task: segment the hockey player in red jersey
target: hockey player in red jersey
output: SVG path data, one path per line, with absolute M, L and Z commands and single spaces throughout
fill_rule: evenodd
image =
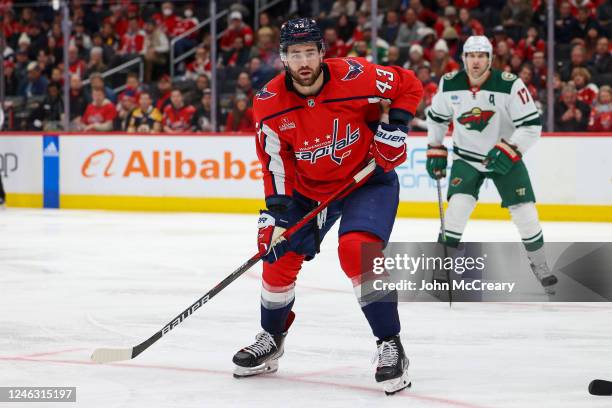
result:
M 334 223 L 340 219 L 338 254 L 341 267 L 353 284 L 360 306 L 377 340 L 378 362 L 375 378 L 389 395 L 410 385 L 407 374 L 408 362 L 399 337 L 400 323 L 397 308 L 397 293 L 393 291 L 366 292 L 361 290 L 367 271 L 360 265 L 362 245 L 369 243 L 383 248 L 389 240 L 399 201 L 399 181 L 394 169 L 406 159 L 407 124 L 412 118 L 423 93 L 422 86 L 412 72 L 398 67 L 385 67 L 373 64 L 361 58 L 334 58 L 323 61 L 325 49 L 319 28 L 313 19 L 301 18 L 288 21 L 281 29 L 281 57 L 286 69 L 266 85 L 254 98 L 253 106 L 257 130 L 257 152 L 263 168 L 266 205 L 259 218 L 258 247 L 263 260 L 261 303 L 261 325 L 263 329 L 256 337 L 255 343 L 238 351 L 234 357 L 236 378 L 277 371 L 287 331 L 294 318 L 293 311 L 295 281 L 303 262 L 315 257 L 321 241 Z M 278 236 L 341 186 L 366 164 L 371 157 L 375 158 L 377 169 L 368 181 L 344 197 L 331 203 L 323 214 L 292 235 L 290 239 L 276 242 Z M 378 103 L 381 99 L 391 101 L 388 125 L 380 122 L 380 109 Z

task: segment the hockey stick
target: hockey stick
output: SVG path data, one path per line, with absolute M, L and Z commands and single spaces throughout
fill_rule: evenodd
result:
M 443 243 L 443 247 L 444 255 L 445 259 L 448 258 L 448 250 L 446 244 L 445 224 L 445 220 L 443 208 L 443 203 L 441 187 L 440 179 L 436 179 L 437 191 L 438 199 L 439 213 L 441 224 L 441 231 L 440 231 Z M 446 269 L 446 279 L 448 286 L 449 303 L 449 307 L 452 307 L 452 283 L 450 277 L 450 273 L 448 269 Z
M 591 382 L 588 389 L 590 394 L 594 395 L 603 396 L 608 396 L 612 395 L 612 381 L 597 379 Z
M 151 337 L 136 346 L 129 348 L 99 348 L 94 351 L 91 358 L 94 362 L 101 363 L 106 363 L 133 359 L 140 354 L 181 323 L 193 313 L 254 265 L 260 260 L 259 254 L 256 254 L 249 259 L 199 299 L 177 316 Z M 373 173 L 376 166 L 373 158 L 369 163 L 341 188 L 312 210 L 294 225 L 286 230 L 277 240 L 283 238 L 287 239 L 315 217 L 322 211 L 333 201 L 339 198 L 349 192 L 361 182 Z

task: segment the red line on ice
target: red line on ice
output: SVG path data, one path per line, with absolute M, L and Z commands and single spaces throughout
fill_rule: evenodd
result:
M 363 391 L 378 394 L 382 396 L 382 390 L 379 388 L 346 384 L 320 380 L 302 378 L 300 375 L 290 376 L 275 375 L 273 376 L 263 376 L 250 379 L 255 380 L 267 379 L 330 386 L 340 388 Z M 142 364 L 132 363 L 127 364 L 121 363 L 112 363 L 104 366 L 127 368 L 133 368 L 156 369 L 183 372 L 198 372 L 217 375 L 230 376 L 232 373 L 228 371 L 171 366 Z M 489 408 L 481 405 L 477 405 L 465 402 L 442 398 L 420 395 L 410 391 L 394 394 L 393 398 L 407 398 L 441 404 L 452 407 L 469 408 Z M 16 356 L 14 357 L 0 357 L 0 361 L 19 361 L 81 365 L 89 365 L 102 366 L 91 361 L 51 359 L 42 359 Z

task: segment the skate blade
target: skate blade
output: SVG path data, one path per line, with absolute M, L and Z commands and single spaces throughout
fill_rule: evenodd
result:
M 397 378 L 385 381 L 381 383 L 384 391 L 386 395 L 392 395 L 406 388 L 411 387 L 411 382 L 408 377 L 408 372 L 409 371 L 405 370 L 402 376 Z
M 546 277 L 541 281 L 541 283 L 547 295 L 555 295 L 556 293 L 556 285 L 558 281 L 558 280 L 555 275 L 551 275 Z
M 258 366 L 252 367 L 246 367 L 236 366 L 233 374 L 234 378 L 242 378 L 254 376 L 264 374 L 270 374 L 276 372 L 278 369 L 278 360 L 271 360 L 273 361 L 266 362 Z

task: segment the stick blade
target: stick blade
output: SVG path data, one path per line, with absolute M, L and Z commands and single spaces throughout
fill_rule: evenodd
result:
M 91 361 L 102 364 L 112 362 L 130 360 L 132 357 L 133 348 L 120 349 L 104 348 L 100 348 L 95 350 L 91 356 Z
M 592 381 L 589 385 L 589 393 L 593 395 L 604 396 L 608 396 L 612 395 L 612 382 L 604 380 L 597 379 Z

